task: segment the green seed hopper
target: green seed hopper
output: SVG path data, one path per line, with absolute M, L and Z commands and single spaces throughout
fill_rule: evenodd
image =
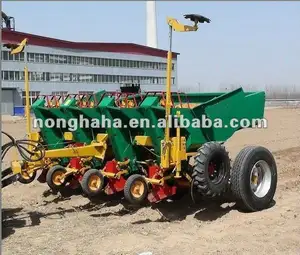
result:
M 210 141 L 216 141 L 223 142 L 227 140 L 238 130 L 242 128 L 241 123 L 242 118 L 246 122 L 250 123 L 249 127 L 254 124 L 253 119 L 262 119 L 264 112 L 265 96 L 265 92 L 244 92 L 242 88 L 226 93 L 192 93 L 188 94 L 172 93 L 172 101 L 173 107 L 171 111 L 172 116 L 174 119 L 178 110 L 183 118 L 194 124 L 181 128 L 181 135 L 186 137 L 186 144 L 187 152 L 194 152 L 203 144 Z M 153 150 L 153 155 L 157 155 L 156 158 L 160 162 L 161 141 L 164 137 L 164 129 L 158 125 L 160 119 L 164 119 L 165 115 L 165 109 L 162 103 L 164 99 L 162 94 L 153 95 L 149 94 L 144 99 L 138 107 L 130 108 L 120 108 L 108 103 L 102 105 L 107 117 L 116 118 L 120 118 L 123 124 L 127 125 L 127 128 L 120 129 L 112 131 L 116 137 L 115 144 L 120 159 L 129 158 L 135 161 L 143 160 L 145 153 L 134 139 L 137 136 L 145 136 L 150 137 Z M 140 123 L 143 118 L 149 120 L 150 126 L 146 126 L 137 128 L 129 128 L 129 119 L 137 119 Z M 203 127 L 206 123 L 202 123 L 204 116 L 211 121 L 214 125 L 210 127 Z M 176 128 L 172 127 L 170 131 L 172 137 L 176 136 Z M 236 119 L 236 126 L 232 127 L 230 124 L 230 119 Z
M 94 104 L 97 100 L 99 101 L 105 91 L 101 91 L 92 95 L 68 95 L 65 99 L 60 96 L 41 96 L 35 101 L 31 107 L 36 119 L 38 119 L 41 123 L 40 130 L 40 134 L 44 144 L 47 145 L 47 149 L 57 149 L 62 148 L 66 146 L 66 142 L 64 138 L 64 134 L 69 131 L 68 125 L 64 126 L 64 121 L 67 125 L 69 120 L 72 116 L 67 112 L 60 106 L 67 103 L 79 107 L 83 107 L 87 104 Z M 47 128 L 47 121 L 52 120 L 58 124 L 60 119 L 61 123 L 59 127 L 59 125 L 54 125 L 53 128 Z M 77 140 L 80 142 L 80 139 Z

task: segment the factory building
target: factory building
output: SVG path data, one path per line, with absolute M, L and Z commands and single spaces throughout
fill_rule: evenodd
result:
M 160 91 L 165 89 L 167 61 L 166 62 L 167 51 L 131 43 L 73 42 L 20 32 L 4 28 L 2 31 L 2 48 L 1 56 L 2 60 L 2 87 L 1 110 L 1 114 L 14 114 L 16 107 L 22 107 L 25 103 L 24 78 L 24 66 L 28 65 L 30 86 L 30 102 L 32 103 L 38 95 L 61 95 L 83 93 L 92 93 L 100 90 L 115 91 L 119 90 L 121 84 L 128 83 L 135 83 L 140 84 L 142 91 Z M 9 50 L 3 46 L 5 44 L 20 43 L 24 38 L 28 38 L 28 44 L 25 52 L 17 55 L 10 55 Z M 173 53 L 172 78 L 172 90 L 177 90 L 177 57 L 178 53 Z

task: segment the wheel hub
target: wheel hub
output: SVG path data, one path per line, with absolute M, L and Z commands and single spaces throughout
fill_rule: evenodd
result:
M 95 191 L 96 191 L 100 188 L 101 184 L 101 180 L 98 176 L 94 175 L 95 176 L 91 176 L 89 182 L 89 186 L 90 190 Z
M 266 161 L 260 160 L 254 164 L 254 165 L 251 171 L 250 176 L 250 184 L 251 190 L 254 194 L 256 196 L 260 198 L 265 196 L 268 192 L 270 190 L 271 184 L 271 171 L 269 166 Z
M 141 181 L 137 181 L 132 185 L 131 190 L 131 194 L 136 198 L 138 198 L 142 196 L 144 192 L 145 187 L 144 186 L 142 182 Z
M 53 178 L 53 183 L 58 186 L 63 184 L 65 178 L 64 173 L 63 171 L 56 171 L 58 172 L 54 173 Z
M 219 183 L 221 181 L 223 172 L 224 172 L 223 166 L 221 161 L 219 159 L 217 162 L 217 159 L 215 163 L 215 161 L 210 162 L 208 169 L 208 172 L 210 180 L 216 183 Z

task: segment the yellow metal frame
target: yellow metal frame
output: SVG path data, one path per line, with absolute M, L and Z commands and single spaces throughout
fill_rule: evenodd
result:
M 118 172 L 116 173 L 108 172 L 104 171 L 106 170 L 106 168 L 102 169 L 101 172 L 103 175 L 109 178 L 120 179 L 121 176 L 127 174 L 128 172 L 128 166 L 130 162 L 130 161 L 128 158 L 127 160 L 122 162 L 122 161 L 117 162 L 117 166 Z
M 180 127 L 177 128 L 176 133 L 176 138 L 170 138 L 169 117 L 171 113 L 171 86 L 172 64 L 172 31 L 181 32 L 198 31 L 198 26 L 196 21 L 193 26 L 186 25 L 179 23 L 175 18 L 167 17 L 167 23 L 169 26 L 169 49 L 167 57 L 167 71 L 166 94 L 165 117 L 166 122 L 165 135 L 164 140 L 161 141 L 161 167 L 164 169 L 169 169 L 171 165 L 176 167 L 176 172 L 175 177 L 180 179 L 181 165 L 181 160 L 187 160 L 187 154 L 185 148 L 185 138 L 180 136 Z M 180 112 L 177 112 L 177 116 L 180 116 Z
M 27 64 L 26 48 L 28 41 L 28 40 L 26 37 L 20 44 L 10 45 L 11 49 L 10 54 L 12 55 L 19 54 L 24 51 L 25 51 L 24 57 L 25 61 L 24 73 L 25 83 L 25 99 L 26 103 L 25 108 L 26 126 L 27 136 L 30 136 L 31 130 L 31 124 L 30 109 L 29 90 L 29 74 Z
M 135 136 L 135 142 L 138 144 L 136 145 L 151 147 L 153 146 L 152 140 L 150 136 Z
M 107 148 L 107 144 L 108 134 L 98 134 L 95 141 L 94 141 L 89 145 L 84 146 L 80 147 L 69 147 L 60 149 L 50 150 L 46 150 L 44 158 L 42 160 L 33 162 L 26 162 L 25 166 L 21 167 L 21 161 L 12 161 L 12 168 L 13 172 L 19 173 L 21 168 L 21 171 L 27 172 L 29 173 L 45 167 L 50 167 L 58 163 L 53 161 L 51 159 L 80 157 L 83 158 L 90 158 L 92 154 L 92 156 L 101 160 L 104 160 Z M 79 171 L 77 169 L 67 168 L 67 174 Z M 38 133 L 31 133 L 31 136 L 35 138 L 36 141 L 38 141 L 39 137 Z M 39 158 L 39 152 L 34 156 Z

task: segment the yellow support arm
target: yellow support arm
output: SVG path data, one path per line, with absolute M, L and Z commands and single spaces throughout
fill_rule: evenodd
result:
M 107 148 L 107 143 L 108 135 L 106 134 L 97 134 L 96 141 L 93 142 L 89 145 L 79 147 L 61 148 L 63 149 L 47 150 L 45 153 L 45 158 L 62 158 L 67 157 L 65 158 L 80 157 L 95 157 L 103 160 L 104 159 Z
M 47 150 L 45 154 L 45 158 L 64 158 L 83 157 L 89 157 L 93 156 L 95 157 L 103 160 L 105 156 L 106 148 L 106 143 L 97 143 L 97 142 L 90 145 L 80 147 L 76 147 L 66 148 L 54 150 Z
M 167 64 L 166 95 L 165 118 L 166 122 L 165 135 L 164 140 L 161 141 L 161 167 L 167 170 L 170 166 L 171 160 L 170 154 L 172 145 L 171 142 L 169 122 L 169 118 L 171 111 L 171 87 L 172 65 L 172 31 L 181 32 L 198 31 L 198 23 L 210 23 L 210 19 L 200 15 L 194 14 L 188 14 L 183 16 L 187 19 L 190 19 L 194 24 L 193 26 L 181 24 L 175 19 L 168 16 L 167 21 L 169 28 L 169 50 L 167 56 Z
M 176 19 L 169 17 L 168 16 L 167 21 L 168 25 L 171 26 L 174 31 L 178 32 L 182 32 L 197 31 L 198 29 L 198 27 L 196 23 L 195 22 L 194 26 L 186 25 L 179 23 Z
M 27 46 L 28 40 L 26 37 L 20 44 L 16 45 L 6 45 L 11 47 L 8 47 L 12 49 L 11 50 L 10 54 L 15 55 L 13 54 L 18 54 L 24 51 L 26 44 Z
M 26 103 L 25 111 L 26 119 L 26 126 L 27 136 L 30 136 L 31 130 L 30 108 L 29 93 L 29 78 L 28 67 L 26 66 L 24 67 L 25 81 L 25 85 Z M 24 51 L 26 46 L 28 42 L 28 39 L 26 38 L 19 44 L 5 44 L 5 46 L 11 50 L 10 53 L 12 55 L 19 54 Z M 27 57 L 25 54 L 25 59 L 26 61 Z

